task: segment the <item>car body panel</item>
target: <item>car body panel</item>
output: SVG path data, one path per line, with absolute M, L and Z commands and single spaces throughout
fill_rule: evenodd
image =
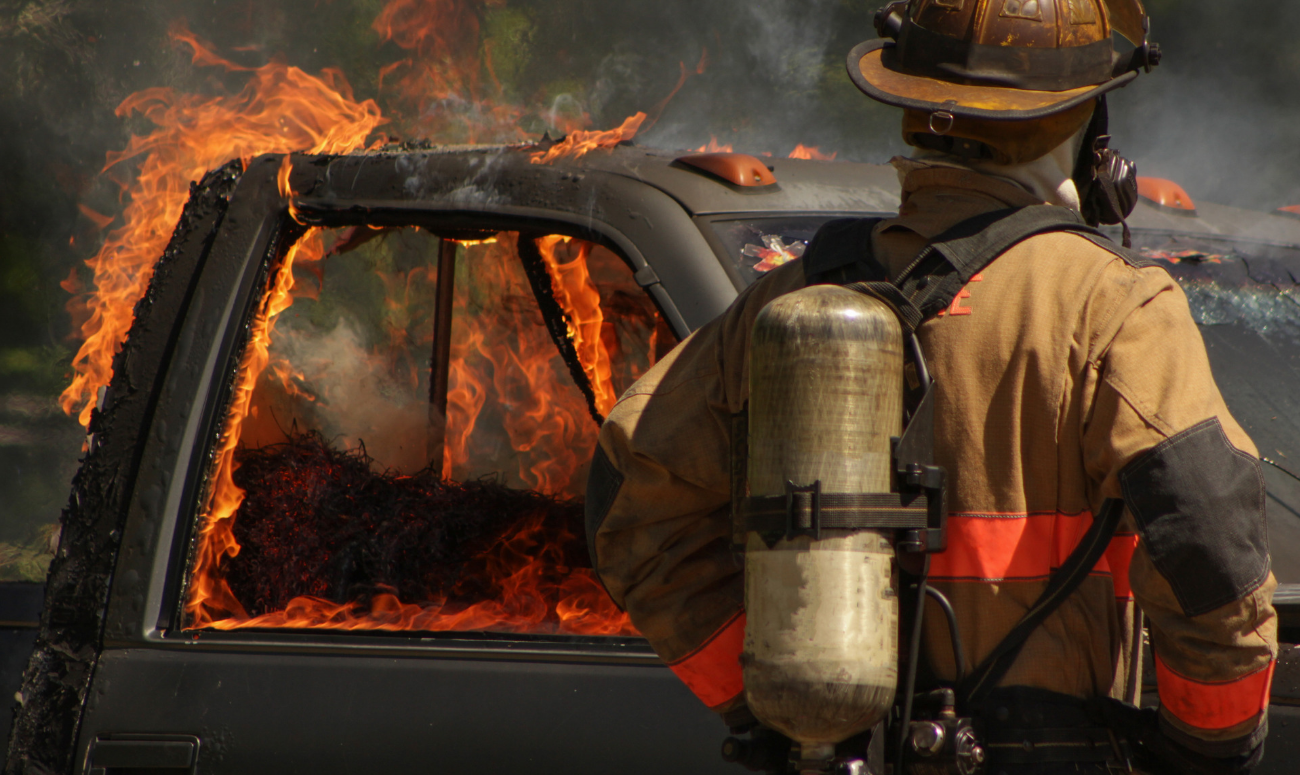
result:
M 102 657 L 84 725 L 101 739 L 128 731 L 164 738 L 177 733 L 199 736 L 198 772 L 249 775 L 316 775 L 334 772 L 416 773 L 527 772 L 603 775 L 610 773 L 725 773 L 732 770 L 716 753 L 725 728 L 662 666 L 641 666 L 336 655 L 270 654 L 247 651 L 218 652 L 197 650 L 113 649 Z

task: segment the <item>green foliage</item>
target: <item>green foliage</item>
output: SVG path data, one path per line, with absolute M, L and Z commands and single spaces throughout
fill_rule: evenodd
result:
M 64 346 L 40 346 L 36 347 L 0 348 L 0 384 L 4 384 L 11 389 L 22 388 L 35 391 L 47 396 L 55 396 L 65 387 L 71 363 L 72 351 Z
M 48 572 L 48 567 L 57 549 L 58 533 L 58 524 L 49 524 L 38 529 L 29 541 L 17 544 L 0 542 L 0 582 L 44 582 Z
M 529 12 L 522 9 L 502 6 L 489 9 L 485 15 L 482 31 L 482 43 L 485 64 L 489 62 L 497 82 L 501 85 L 504 97 L 508 99 L 519 99 L 519 78 L 532 61 L 531 42 L 535 27 Z

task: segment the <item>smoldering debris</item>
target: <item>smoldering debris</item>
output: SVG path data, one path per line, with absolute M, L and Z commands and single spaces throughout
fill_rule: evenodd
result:
M 375 472 L 363 448 L 338 450 L 316 432 L 292 434 L 286 443 L 240 451 L 234 480 L 248 494 L 236 515 L 233 532 L 242 549 L 226 563 L 225 580 L 251 616 L 283 610 L 294 597 L 307 596 L 364 607 L 373 596 L 390 593 L 405 602 L 438 601 L 446 608 L 498 597 L 502 578 L 492 572 L 508 539 L 526 525 L 534 531 L 528 538 L 544 551 L 557 585 L 575 568 L 590 568 L 583 536 L 582 503 L 509 488 L 490 479 L 461 483 L 442 480 L 427 469 L 410 476 Z

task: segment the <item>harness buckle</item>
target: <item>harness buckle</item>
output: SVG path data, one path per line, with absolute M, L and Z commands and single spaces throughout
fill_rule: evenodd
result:
M 787 479 L 785 496 L 786 538 L 802 535 L 809 535 L 815 540 L 821 540 L 821 480 L 816 480 L 809 486 L 799 486 Z M 798 508 L 799 494 L 810 494 L 809 515 L 808 524 L 803 526 L 797 516 Z

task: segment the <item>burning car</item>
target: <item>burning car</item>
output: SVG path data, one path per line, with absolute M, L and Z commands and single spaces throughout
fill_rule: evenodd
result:
M 588 565 L 580 500 L 599 423 L 622 391 L 685 336 L 714 317 L 761 274 L 798 257 L 819 226 L 833 217 L 883 214 L 897 209 L 897 178 L 890 167 L 714 153 L 666 153 L 624 144 L 579 156 L 558 146 L 395 147 L 363 154 L 271 156 L 213 171 L 196 185 L 99 401 L 47 589 L 40 633 L 21 691 L 6 771 L 212 773 L 472 771 L 599 772 L 729 772 L 717 751 L 726 729 L 668 671 L 606 595 Z M 1266 457 L 1275 572 L 1284 584 L 1300 584 L 1300 449 L 1292 386 L 1300 368 L 1300 224 L 1283 217 L 1194 204 L 1163 182 L 1148 181 L 1133 225 L 1137 247 L 1168 266 L 1187 291 L 1227 401 Z M 1288 655 L 1276 670 L 1270 767 L 1281 768 L 1294 747 L 1283 721 L 1300 701 L 1295 660 Z M 1278 594 L 1285 615 L 1300 600 L 1299 585 Z M 1284 635 L 1294 644 L 1296 621 L 1284 620 Z

